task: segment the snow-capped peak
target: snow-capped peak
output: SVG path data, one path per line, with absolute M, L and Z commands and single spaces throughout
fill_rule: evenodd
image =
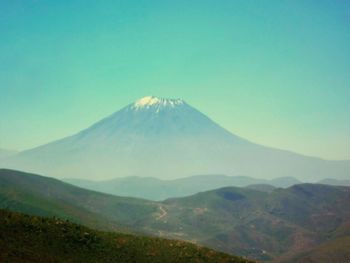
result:
M 148 96 L 144 97 L 136 101 L 134 105 L 137 107 L 151 106 L 152 105 L 156 104 L 160 102 L 160 99 L 156 97 L 151 96 Z
M 160 98 L 153 96 L 147 96 L 138 100 L 133 104 L 133 108 L 135 109 L 139 109 L 152 107 L 155 106 L 159 109 L 159 108 L 168 106 L 169 107 L 175 107 L 175 106 L 184 104 L 184 101 L 181 99 L 172 99 Z

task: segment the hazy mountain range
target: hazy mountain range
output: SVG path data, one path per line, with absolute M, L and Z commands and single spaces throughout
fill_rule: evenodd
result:
M 150 177 L 138 177 L 134 176 L 97 181 L 82 179 L 76 179 L 68 178 L 62 180 L 64 181 L 83 188 L 110 194 L 121 196 L 142 198 L 157 201 L 175 197 L 183 197 L 201 192 L 229 186 L 238 187 L 246 187 L 252 189 L 263 190 L 268 192 L 278 188 L 284 188 L 303 183 L 303 182 L 292 177 L 280 177 L 272 179 L 260 179 L 244 176 L 209 175 L 198 175 L 178 179 L 166 180 Z M 340 186 L 350 186 L 350 180 L 324 179 L 317 182 L 318 184 L 322 184 Z
M 141 199 L 113 196 L 79 188 L 52 178 L 8 170 L 0 170 L 0 208 L 44 216 L 57 216 L 100 229 L 127 232 L 133 232 L 185 240 L 204 245 L 219 250 L 265 261 L 280 262 L 310 262 L 309 259 L 330 258 L 339 262 L 345 262 L 350 253 L 349 235 L 350 231 L 350 188 L 315 184 L 302 184 L 283 189 L 279 188 L 269 191 L 263 191 L 244 188 L 228 187 L 200 193 L 184 198 L 176 198 L 158 202 Z
M 290 177 L 277 178 L 269 180 L 252 178 L 253 177 L 241 176 L 209 175 L 198 175 L 177 179 L 169 180 L 165 180 L 149 177 L 133 177 L 117 178 L 112 180 L 96 181 L 77 179 L 64 179 L 64 181 L 80 187 L 101 192 L 122 196 L 145 198 L 151 200 L 162 200 L 174 197 L 182 197 L 195 194 L 199 192 L 211 190 L 223 187 L 233 186 L 238 187 L 246 187 L 270 190 L 276 187 L 280 187 L 285 188 L 302 182 L 294 178 Z
M 145 97 L 129 105 L 77 134 L 62 139 L 18 154 L 0 162 L 0 167 L 5 167 L 40 173 L 61 178 L 74 178 L 98 180 L 129 176 L 136 176 L 155 177 L 165 179 L 171 179 L 200 174 L 213 174 L 242 175 L 265 179 L 280 177 L 293 177 L 308 182 L 327 178 L 348 179 L 350 171 L 350 161 L 330 161 L 258 145 L 235 135 L 226 130 L 180 99 L 164 99 L 153 97 Z

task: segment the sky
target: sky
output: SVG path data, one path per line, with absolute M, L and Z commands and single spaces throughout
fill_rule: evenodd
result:
M 233 133 L 257 143 L 309 155 L 330 159 L 350 159 L 350 2 L 345 0 L 271 0 L 267 1 L 235 0 L 159 0 L 115 0 L 111 1 L 69 0 L 52 1 L 46 0 L 0 0 L 0 148 L 16 150 L 28 149 L 75 133 L 140 98 L 149 95 L 170 98 L 181 98 Z

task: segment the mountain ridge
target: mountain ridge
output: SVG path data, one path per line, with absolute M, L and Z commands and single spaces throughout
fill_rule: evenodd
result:
M 247 187 L 251 185 L 258 185 L 260 184 L 271 185 L 271 187 L 281 187 L 285 188 L 302 182 L 294 178 L 287 177 L 283 178 L 277 178 L 269 180 L 252 178 L 253 177 L 241 176 L 211 175 L 196 175 L 177 179 L 167 180 L 151 177 L 139 177 L 135 176 L 118 178 L 102 181 L 92 181 L 72 178 L 62 179 L 63 181 L 83 188 L 120 196 L 125 196 L 143 198 L 158 201 L 169 198 L 189 196 L 200 192 L 212 190 L 218 188 L 231 186 L 240 187 Z

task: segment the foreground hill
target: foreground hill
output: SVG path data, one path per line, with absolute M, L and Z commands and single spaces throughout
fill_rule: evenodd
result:
M 212 263 L 216 262 L 225 263 L 248 263 L 252 261 L 218 252 L 186 242 L 113 233 L 100 232 L 75 224 L 55 218 L 52 219 L 15 213 L 0 209 L 0 262 L 30 262 L 37 263 L 41 262 L 45 263 L 56 262 L 87 262 L 95 263 L 99 262 L 138 263 L 148 262 L 152 263 L 181 262 Z
M 96 228 L 123 231 L 141 232 L 148 235 L 156 235 L 161 237 L 184 240 L 210 247 L 216 250 L 257 259 L 261 261 L 284 262 L 314 254 L 332 241 L 350 236 L 350 188 L 312 184 L 304 184 L 296 185 L 286 189 L 275 189 L 260 185 L 250 188 L 227 187 L 201 193 L 183 198 L 174 198 L 159 202 L 133 198 L 123 198 L 83 189 L 50 178 L 8 170 L 0 170 L 0 207 L 23 212 L 40 215 L 54 215 L 83 223 Z M 347 261 L 338 261 L 338 263 L 347 263 Z
M 271 185 L 271 187 L 288 187 L 302 182 L 294 178 L 290 177 L 277 178 L 269 180 L 263 179 L 258 179 L 246 176 L 207 175 L 198 175 L 179 179 L 165 180 L 149 177 L 130 177 L 118 178 L 111 180 L 106 180 L 96 181 L 77 179 L 64 179 L 64 181 L 80 187 L 101 192 L 122 196 L 138 197 L 153 200 L 162 200 L 175 197 L 182 197 L 195 194 L 201 192 L 229 186 L 244 187 L 252 185 Z
M 157 204 L 151 201 L 140 199 L 119 197 L 100 193 L 79 188 L 52 178 L 10 170 L 0 169 L 0 208 L 8 208 L 15 211 L 44 216 L 57 216 L 90 226 L 108 230 L 117 230 L 131 228 L 135 231 L 140 226 L 145 225 L 147 220 L 155 220 L 159 212 L 159 208 Z
M 350 171 L 350 161 L 330 161 L 263 146 L 251 142 L 231 133 L 185 102 L 180 99 L 167 99 L 152 97 L 145 97 L 123 108 L 110 116 L 71 136 L 20 153 L 0 163 L 0 167 L 4 167 L 44 174 L 58 178 L 75 177 L 81 179 L 87 179 L 98 180 L 135 175 L 140 176 L 152 176 L 164 179 L 171 179 L 199 174 L 208 174 L 247 175 L 258 178 L 295 177 L 311 182 L 332 176 L 342 179 L 346 179 Z

